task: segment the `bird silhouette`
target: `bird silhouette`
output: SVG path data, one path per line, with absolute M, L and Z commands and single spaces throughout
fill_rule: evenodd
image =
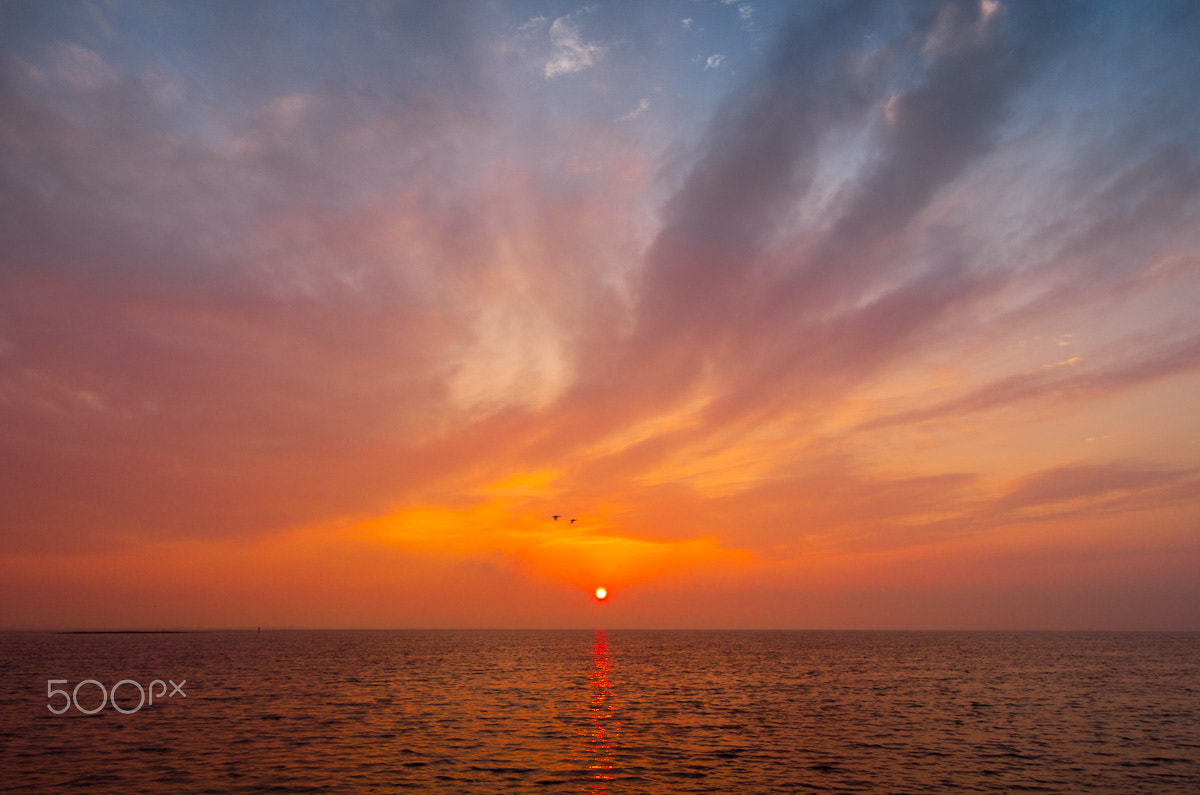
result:
M 551 518 L 556 521 L 561 517 L 559 515 L 555 515 Z
M 573 517 L 570 521 L 571 524 L 574 524 L 577 520 L 574 518 Z

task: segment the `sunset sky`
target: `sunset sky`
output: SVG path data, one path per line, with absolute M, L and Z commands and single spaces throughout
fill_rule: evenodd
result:
M 0 2 L 0 628 L 399 627 L 572 627 L 1200 629 L 1200 4 L 1193 2 L 792 2 L 148 3 Z

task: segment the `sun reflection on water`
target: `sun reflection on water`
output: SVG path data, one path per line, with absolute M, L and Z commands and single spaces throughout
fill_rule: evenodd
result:
M 591 795 L 600 795 L 608 792 L 608 783 L 614 779 L 613 749 L 619 724 L 614 718 L 610 701 L 612 696 L 610 675 L 611 671 L 605 630 L 597 630 L 592 654 L 594 666 L 589 674 L 590 711 L 588 716 L 589 722 L 584 743 L 584 759 L 588 780 L 583 791 Z

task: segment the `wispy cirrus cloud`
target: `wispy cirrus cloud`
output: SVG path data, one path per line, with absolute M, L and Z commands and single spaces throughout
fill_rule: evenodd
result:
M 981 412 L 1016 407 L 1025 402 L 1042 401 L 1062 402 L 1095 399 L 1110 396 L 1164 379 L 1195 372 L 1200 366 L 1200 335 L 1185 338 L 1144 341 L 1138 347 L 1123 351 L 1107 351 L 1084 359 L 1073 357 L 984 384 L 964 395 L 898 414 L 878 416 L 866 423 L 864 427 L 874 428 L 934 421 L 950 421 Z
M 649 98 L 642 98 L 638 103 L 636 107 L 628 113 L 618 119 L 618 121 L 630 121 L 637 118 L 646 112 L 650 108 L 651 104 Z
M 599 44 L 584 40 L 579 21 L 580 11 L 569 15 L 556 18 L 550 26 L 548 33 L 553 50 L 545 65 L 545 77 L 549 78 L 581 71 L 594 65 L 604 55 L 606 48 Z

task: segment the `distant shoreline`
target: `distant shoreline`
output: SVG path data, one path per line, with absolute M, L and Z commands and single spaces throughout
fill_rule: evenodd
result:
M 209 631 L 205 629 L 67 629 L 53 634 L 60 635 L 188 635 Z

